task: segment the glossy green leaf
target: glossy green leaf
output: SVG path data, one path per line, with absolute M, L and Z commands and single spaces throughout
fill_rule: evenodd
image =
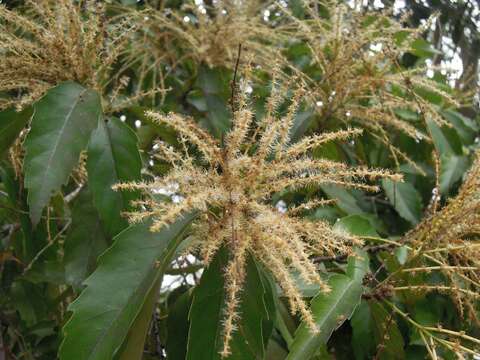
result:
M 441 112 L 444 117 L 451 123 L 457 132 L 463 143 L 469 144 L 473 142 L 478 131 L 479 127 L 473 120 L 452 109 L 448 109 Z
M 86 288 L 79 297 L 70 305 L 69 310 L 73 312 L 72 316 L 64 328 L 64 339 L 59 352 L 61 360 L 98 360 L 111 359 L 116 350 L 120 347 L 144 303 L 145 298 L 160 276 L 160 264 L 170 250 L 171 244 L 176 244 L 189 224 L 194 219 L 195 215 L 191 214 L 183 217 L 173 224 L 157 233 L 149 232 L 149 224 L 140 224 L 131 226 L 115 237 L 113 246 L 106 251 L 98 260 L 97 270 L 85 281 Z
M 394 182 L 387 179 L 382 180 L 382 185 L 389 200 L 392 205 L 401 217 L 413 224 L 417 224 L 420 220 L 422 213 L 422 203 L 420 195 L 413 185 L 407 182 Z
M 227 250 L 223 249 L 217 253 L 215 258 L 202 276 L 201 282 L 194 290 L 192 305 L 189 316 L 190 322 L 187 356 L 186 360 L 209 360 L 220 359 L 220 354 L 223 344 L 222 333 L 223 329 L 222 322 L 224 318 L 224 307 L 225 303 L 223 270 L 228 261 Z M 230 344 L 232 354 L 227 358 L 243 360 L 263 358 L 266 345 L 262 337 L 263 321 L 268 320 L 268 314 L 265 301 L 265 291 L 258 268 L 253 258 L 249 255 L 246 268 L 247 272 L 245 282 L 240 297 L 239 313 L 241 317 L 236 331 Z
M 113 237 L 127 226 L 126 220 L 121 216 L 121 212 L 129 208 L 129 202 L 135 198 L 135 193 L 126 191 L 118 192 L 112 190 L 113 185 L 120 182 L 126 182 L 139 180 L 142 163 L 137 146 L 137 138 L 135 134 L 126 124 L 115 118 L 111 118 L 106 124 L 102 120 L 92 135 L 88 149 L 87 170 L 89 183 L 93 196 L 94 203 L 109 235 Z
M 347 214 L 361 214 L 364 212 L 359 206 L 355 197 L 347 190 L 338 186 L 332 185 L 321 185 L 322 191 L 326 193 L 329 198 L 338 200 L 336 205 L 343 211 Z
M 109 246 L 97 211 L 93 204 L 91 193 L 86 187 L 80 193 L 76 199 L 72 214 L 72 222 L 69 232 L 65 241 L 65 253 L 64 257 L 65 271 L 66 283 L 79 287 L 88 275 L 95 269 L 98 256 Z
M 432 46 L 429 42 L 422 38 L 416 38 L 418 39 L 414 40 L 411 46 L 412 48 L 412 53 L 417 56 L 421 58 L 427 58 L 431 57 L 435 55 L 442 55 L 442 52 L 439 51 L 433 47 Z
M 97 125 L 102 113 L 100 98 L 96 92 L 85 88 L 73 82 L 65 82 L 48 91 L 46 95 L 34 105 L 35 111 L 31 124 L 31 129 L 27 136 L 25 143 L 26 154 L 24 162 L 25 170 L 25 186 L 28 190 L 28 202 L 31 218 L 34 225 L 39 222 L 43 209 L 48 203 L 50 198 L 54 192 L 60 190 L 61 186 L 67 181 L 72 170 L 78 162 L 81 151 L 85 148 L 89 140 L 91 133 Z
M 225 104 L 225 101 L 221 99 L 221 98 L 214 94 L 206 94 L 205 98 L 207 105 L 207 112 L 206 125 L 211 133 L 216 137 L 220 139 L 230 128 L 231 126 L 231 116 L 230 112 Z
M 123 360 L 142 359 L 144 350 L 146 337 L 148 332 L 155 306 L 158 299 L 161 282 L 161 279 L 158 279 L 157 282 L 146 296 L 145 301 L 133 324 L 130 328 L 129 332 L 125 341 L 121 348 L 116 352 L 115 360 Z
M 333 228 L 337 230 L 345 231 L 353 235 L 362 236 L 378 237 L 379 236 L 368 219 L 360 215 L 352 215 L 341 218 L 335 224 Z
M 356 360 L 371 359 L 374 355 L 376 347 L 373 328 L 373 321 L 368 303 L 363 300 L 355 311 L 350 322 L 352 329 L 352 345 Z
M 20 112 L 13 109 L 8 109 L 0 112 L 0 154 L 2 154 L 12 145 L 19 135 L 21 131 L 25 128 L 33 113 L 33 109 L 30 107 Z
M 440 177 L 440 192 L 443 194 L 447 194 L 448 192 L 455 183 L 462 178 L 469 166 L 468 156 L 459 156 L 447 153 L 441 156 Z
M 434 143 L 435 147 L 440 154 L 444 154 L 449 153 L 451 154 L 462 155 L 462 144 L 459 136 L 455 128 L 451 128 L 444 126 L 440 127 L 435 123 L 431 120 L 426 122 Z
M 328 293 L 319 293 L 316 297 L 312 299 L 310 308 L 320 332 L 316 334 L 311 331 L 306 323 L 302 322 L 296 332 L 287 360 L 306 360 L 311 359 L 322 345 L 326 344 L 332 333 L 347 319 L 349 319 L 360 302 L 363 289 L 362 280 L 368 268 L 368 257 L 366 253 L 362 252 L 358 257 L 349 259 L 349 263 L 346 275 L 340 274 L 333 275 L 329 280 L 329 285 L 332 291 Z
M 391 318 L 392 314 L 388 313 L 384 307 L 379 303 L 375 301 L 363 302 L 355 312 L 354 316 L 352 317 L 351 324 L 353 331 L 352 341 L 355 352 L 355 358 L 359 360 L 375 358 L 385 360 L 397 360 L 406 359 L 403 338 L 398 327 L 395 319 Z
M 292 128 L 290 131 L 291 142 L 295 142 L 299 140 L 305 133 L 309 127 L 313 119 L 313 111 L 306 111 L 300 112 L 296 114 Z
M 372 318 L 373 332 L 377 344 L 382 344 L 381 348 L 377 348 L 377 358 L 380 360 L 402 360 L 406 359 L 404 348 L 404 340 L 395 320 L 390 317 L 395 316 L 389 312 L 378 302 L 372 300 L 369 304 Z
M 166 351 L 168 359 L 173 360 L 185 360 L 188 341 L 189 321 L 188 316 L 192 300 L 191 292 L 187 291 L 178 297 L 169 310 L 167 321 L 167 332 Z

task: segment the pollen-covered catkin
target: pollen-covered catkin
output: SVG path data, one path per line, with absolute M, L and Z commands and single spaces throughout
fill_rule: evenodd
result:
M 315 159 L 310 156 L 311 150 L 327 141 L 343 140 L 359 134 L 359 130 L 351 129 L 317 136 L 313 135 L 296 144 L 290 144 L 289 135 L 293 124 L 291 120 L 299 104 L 299 98 L 292 102 L 284 118 L 272 113 L 261 119 L 255 119 L 253 113 L 248 107 L 247 93 L 241 93 L 240 108 L 234 112 L 231 131 L 226 134 L 224 145 L 203 130 L 192 120 L 176 114 L 163 115 L 155 112 L 147 112 L 147 116 L 156 122 L 172 127 L 194 145 L 202 158 L 201 162 L 191 161 L 189 156 L 176 150 L 161 148 L 161 153 L 168 154 L 165 159 L 173 165 L 166 176 L 144 184 L 128 183 L 115 185 L 116 189 L 125 191 L 139 189 L 155 194 L 160 189 L 176 188 L 175 192 L 182 196 L 183 201 L 154 201 L 150 198 L 136 202 L 145 209 L 128 214 L 133 222 L 148 217 L 153 217 L 152 231 L 157 231 L 173 222 L 184 213 L 195 210 L 202 212 L 194 224 L 195 249 L 206 265 L 222 246 L 229 250 L 231 259 L 225 270 L 225 289 L 227 302 L 225 306 L 222 357 L 230 354 L 230 340 L 240 317 L 239 306 L 241 290 L 244 279 L 246 253 L 250 254 L 269 269 L 289 300 L 291 311 L 300 315 L 313 332 L 318 330 L 312 315 L 297 286 L 291 271 L 295 270 L 308 284 L 317 283 L 324 292 L 329 290 L 311 259 L 313 255 L 350 254 L 354 246 L 362 244 L 358 238 L 336 232 L 324 221 L 312 222 L 297 215 L 309 206 L 319 206 L 329 202 L 321 199 L 314 200 L 303 206 L 295 206 L 281 213 L 271 202 L 272 195 L 282 190 L 316 186 L 328 183 L 369 190 L 378 189 L 373 182 L 379 178 L 401 180 L 401 176 L 384 170 L 355 168 L 329 160 Z

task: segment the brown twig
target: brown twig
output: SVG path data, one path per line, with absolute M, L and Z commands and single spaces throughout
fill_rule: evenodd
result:
M 340 254 L 342 255 L 332 256 L 324 256 L 314 257 L 312 260 L 313 262 L 318 263 L 330 261 L 342 261 L 347 259 L 348 255 L 349 254 Z M 372 246 L 368 247 L 365 247 L 364 250 L 370 253 L 375 253 L 382 250 L 388 249 L 395 246 L 395 244 L 383 244 L 381 245 Z
M 234 70 L 234 74 L 233 79 L 231 83 L 231 94 L 230 103 L 232 114 L 234 114 L 236 109 L 235 108 L 235 102 L 237 86 L 237 77 L 238 69 L 240 62 L 242 46 L 241 42 L 238 46 L 238 49 L 236 61 Z

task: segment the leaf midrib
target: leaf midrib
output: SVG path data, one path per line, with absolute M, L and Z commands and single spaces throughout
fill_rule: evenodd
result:
M 45 167 L 45 171 L 44 170 L 43 172 L 41 180 L 42 188 L 44 183 L 46 175 L 48 171 L 46 171 L 48 169 L 51 167 L 52 161 L 56 152 L 61 139 L 64 133 L 67 123 L 69 123 L 72 117 L 73 112 L 83 94 L 88 90 L 83 88 L 81 92 L 80 92 L 75 100 L 72 105 L 66 116 L 67 120 L 65 121 L 64 122 L 59 132 L 53 148 L 48 159 L 47 166 Z

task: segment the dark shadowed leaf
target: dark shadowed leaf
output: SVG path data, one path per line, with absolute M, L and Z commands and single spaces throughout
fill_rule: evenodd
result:
M 407 182 L 394 182 L 387 179 L 382 180 L 382 185 L 389 200 L 392 205 L 401 217 L 413 224 L 416 224 L 420 221 L 422 208 L 422 203 L 420 195 L 413 185 Z
M 295 142 L 299 140 L 305 133 L 309 127 L 313 119 L 313 111 L 309 110 L 301 112 L 296 114 L 293 126 L 290 132 L 291 142 Z
M 427 125 L 433 140 L 435 147 L 440 154 L 444 154 L 449 153 L 451 154 L 462 155 L 462 144 L 459 136 L 455 128 L 451 128 L 444 126 L 440 127 L 431 120 L 427 121 Z
M 406 359 L 404 348 L 404 341 L 396 322 L 392 317 L 394 314 L 388 312 L 379 302 L 371 301 L 369 303 L 372 319 L 373 331 L 376 343 L 381 345 L 376 347 L 376 355 L 379 360 L 401 360 Z
M 316 334 L 310 331 L 306 323 L 302 322 L 296 332 L 287 360 L 306 360 L 311 359 L 315 355 L 322 345 L 326 344 L 331 335 L 343 322 L 351 317 L 355 309 L 360 302 L 363 289 L 362 284 L 362 280 L 368 269 L 368 255 L 364 252 L 359 251 L 357 257 L 350 257 L 346 275 L 340 274 L 333 275 L 329 280 L 329 285 L 332 291 L 328 293 L 319 293 L 311 302 L 311 310 L 320 332 Z
M 146 297 L 141 310 L 130 329 L 126 339 L 117 353 L 114 359 L 117 360 L 123 360 L 142 359 L 144 350 L 146 337 L 148 332 L 154 309 L 158 298 L 161 281 L 161 279 L 158 279 L 156 284 L 152 288 Z
M 111 187 L 116 183 L 140 180 L 141 160 L 137 145 L 137 138 L 135 134 L 126 124 L 115 118 L 111 118 L 106 124 L 102 120 L 92 135 L 88 150 L 87 168 L 89 183 L 93 196 L 94 203 L 109 235 L 113 237 L 127 226 L 125 219 L 121 216 L 121 212 L 127 209 L 131 200 L 135 198 L 135 193 L 126 191 L 118 192 L 113 191 Z
M 72 223 L 69 232 L 65 241 L 65 253 L 64 257 L 65 269 L 65 276 L 67 283 L 79 287 L 88 275 L 95 269 L 98 256 L 109 246 L 103 230 L 98 213 L 93 204 L 91 193 L 89 189 L 84 188 L 80 193 L 76 199 L 72 214 Z
M 0 155 L 2 154 L 12 145 L 19 135 L 21 131 L 27 124 L 33 113 L 33 109 L 30 107 L 20 112 L 18 112 L 13 109 L 4 110 L 0 112 Z
M 48 91 L 46 95 L 36 103 L 30 131 L 27 136 L 25 143 L 26 154 L 24 163 L 25 169 L 25 186 L 28 190 L 28 203 L 33 224 L 37 224 L 41 216 L 43 208 L 47 205 L 53 193 L 59 190 L 63 184 L 67 181 L 72 170 L 78 162 L 80 152 L 87 146 L 91 133 L 97 125 L 102 113 L 100 98 L 96 92 L 85 88 L 73 82 L 65 82 Z
M 373 321 L 368 303 L 364 301 L 362 301 L 355 311 L 351 319 L 352 335 L 352 345 L 356 360 L 371 359 L 374 353 L 376 345 L 373 330 Z
M 224 318 L 224 285 L 223 270 L 229 260 L 226 250 L 221 249 L 203 275 L 200 283 L 194 291 L 192 305 L 190 312 L 190 325 L 187 355 L 186 360 L 212 360 L 220 359 L 220 353 L 223 339 L 222 334 L 223 329 L 222 322 Z M 265 300 L 265 291 L 259 270 L 253 259 L 250 255 L 247 262 L 247 273 L 243 289 L 240 296 L 240 318 L 237 331 L 234 335 L 230 345 L 232 353 L 227 359 L 245 360 L 263 358 L 266 345 L 262 334 L 264 321 L 268 319 L 269 315 L 267 311 Z
M 469 164 L 468 157 L 466 156 L 459 156 L 452 154 L 447 153 L 441 155 L 440 176 L 440 192 L 443 194 L 447 194 L 448 192 L 455 183 L 462 178 L 468 168 Z
M 167 330 L 168 332 L 166 346 L 167 358 L 173 360 L 184 360 L 186 355 L 188 339 L 189 323 L 188 316 L 192 300 L 191 291 L 187 291 L 178 297 L 169 311 L 167 321 Z
M 335 223 L 334 229 L 342 230 L 347 232 L 353 235 L 362 236 L 378 237 L 379 236 L 368 219 L 360 215 L 351 215 L 342 218 Z
M 64 328 L 64 339 L 59 350 L 60 360 L 98 360 L 111 359 L 116 351 L 122 344 L 144 303 L 145 299 L 159 278 L 164 257 L 171 253 L 172 244 L 178 245 L 178 240 L 194 218 L 195 214 L 186 215 L 175 223 L 157 233 L 149 232 L 149 224 L 140 224 L 131 226 L 115 237 L 113 246 L 99 258 L 97 270 L 85 281 L 86 288 L 79 297 L 70 305 L 69 310 L 73 312 L 72 316 Z

